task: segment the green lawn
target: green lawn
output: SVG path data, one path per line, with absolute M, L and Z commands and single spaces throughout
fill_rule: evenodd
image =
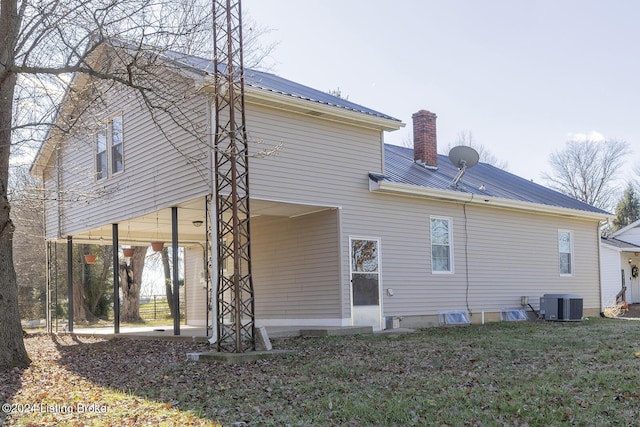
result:
M 175 342 L 84 339 L 38 337 L 26 339 L 35 364 L 30 368 L 3 379 L 13 386 L 4 400 L 15 403 L 40 402 L 51 404 L 77 401 L 107 405 L 110 409 L 104 414 L 12 414 L 8 425 L 124 425 L 232 425 L 239 422 L 252 426 L 326 426 L 330 425 L 377 426 L 445 425 L 456 426 L 566 426 L 614 426 L 637 425 L 640 414 L 640 322 L 596 318 L 578 323 L 526 322 L 431 328 L 413 334 L 272 340 L 276 349 L 288 349 L 292 353 L 250 363 L 225 365 L 218 362 L 186 362 L 186 352 L 207 351 L 205 344 Z M 58 382 L 46 380 L 54 375 Z

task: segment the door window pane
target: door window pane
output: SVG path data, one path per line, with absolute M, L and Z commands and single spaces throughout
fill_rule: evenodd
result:
M 357 272 L 378 272 L 378 260 L 377 241 L 371 240 L 352 240 L 352 271 Z

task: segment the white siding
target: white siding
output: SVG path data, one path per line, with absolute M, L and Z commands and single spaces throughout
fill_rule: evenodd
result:
M 205 276 L 204 251 L 202 247 L 196 246 L 185 248 L 185 286 L 186 324 L 193 326 L 205 326 L 207 311 L 206 302 L 207 298 Z
M 601 310 L 607 307 L 614 305 L 616 301 L 616 296 L 622 287 L 621 265 L 620 260 L 621 256 L 619 251 L 605 244 L 602 244 L 600 252 L 601 284 L 602 288 L 602 297 Z M 627 292 L 629 297 L 631 294 L 631 290 L 628 285 Z

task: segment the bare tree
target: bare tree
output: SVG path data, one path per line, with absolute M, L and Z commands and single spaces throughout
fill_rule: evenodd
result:
M 15 268 L 19 273 L 17 277 L 19 289 L 19 306 L 22 317 L 26 319 L 40 319 L 45 317 L 45 304 L 46 289 L 45 282 L 45 265 L 42 261 L 46 259 L 45 246 L 43 245 L 44 233 L 43 208 L 38 181 L 28 175 L 28 170 L 25 165 L 16 165 L 11 169 L 9 197 L 12 206 L 13 216 L 16 226 L 13 243 Z
M 476 142 L 471 131 L 464 131 L 459 133 L 454 143 L 451 143 L 444 147 L 445 153 L 448 153 L 453 147 L 462 145 L 471 147 L 477 151 L 479 155 L 479 162 L 486 163 L 504 170 L 508 170 L 508 162 L 503 160 L 499 160 L 489 149 L 482 144 Z
M 568 141 L 563 149 L 551 154 L 549 160 L 552 170 L 551 174 L 545 174 L 543 177 L 551 188 L 596 207 L 606 210 L 610 209 L 617 195 L 615 188 L 615 181 L 624 163 L 625 157 L 629 152 L 628 144 L 624 141 L 610 140 L 600 142 L 588 140 L 586 141 Z
M 18 289 L 13 257 L 14 226 L 8 192 L 10 158 L 32 154 L 44 137 L 56 141 L 77 131 L 95 130 L 99 121 L 96 107 L 106 103 L 109 95 L 125 88 L 156 118 L 161 117 L 191 133 L 201 144 L 207 144 L 202 124 L 190 122 L 191 111 L 186 110 L 184 99 L 197 94 L 197 85 L 185 91 L 185 87 L 175 84 L 176 80 L 170 69 L 184 66 L 180 52 L 206 51 L 211 42 L 212 17 L 210 3 L 203 0 L 125 0 L 105 2 L 101 0 L 36 1 L 26 0 L 0 0 L 0 126 L 0 369 L 15 366 L 26 367 L 30 362 L 23 343 L 18 304 Z M 73 200 L 101 195 L 59 194 L 58 196 Z M 155 124 L 162 129 L 162 121 L 158 119 Z

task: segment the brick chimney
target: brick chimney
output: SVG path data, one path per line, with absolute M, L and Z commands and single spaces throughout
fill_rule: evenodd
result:
M 420 110 L 412 115 L 413 123 L 414 159 L 417 163 L 431 169 L 437 169 L 437 151 L 436 114 L 425 110 Z

